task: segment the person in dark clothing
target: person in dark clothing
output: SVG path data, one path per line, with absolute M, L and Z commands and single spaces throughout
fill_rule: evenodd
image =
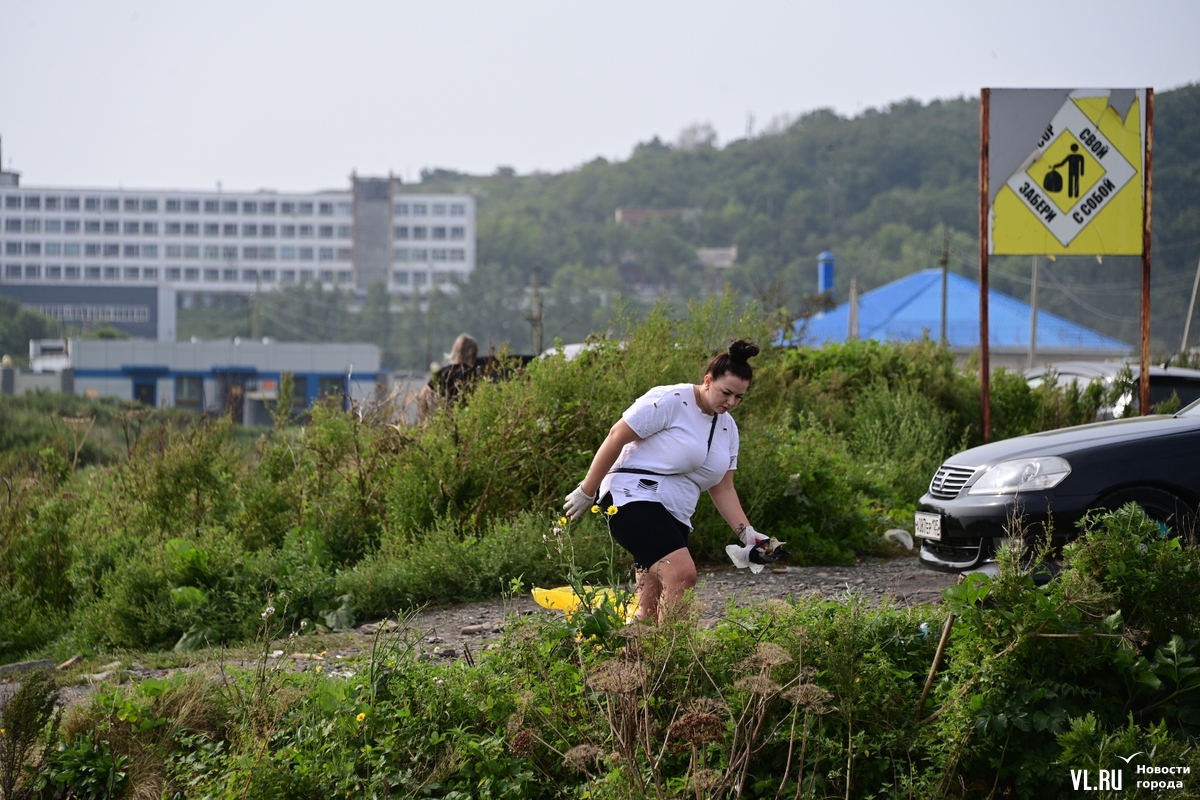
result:
M 450 356 L 449 363 L 436 371 L 427 386 L 423 388 L 418 398 L 418 410 L 421 419 L 428 418 L 439 405 L 447 408 L 459 399 L 481 374 L 478 365 L 478 345 L 475 339 L 465 332 L 456 338 Z

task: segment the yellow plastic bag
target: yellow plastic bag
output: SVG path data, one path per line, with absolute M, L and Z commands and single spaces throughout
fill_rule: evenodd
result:
M 583 601 L 571 587 L 566 586 L 550 589 L 533 587 L 532 596 L 541 607 L 562 611 L 569 619 L 583 605 Z M 584 592 L 590 599 L 592 608 L 599 608 L 602 603 L 606 601 L 616 608 L 618 613 L 622 615 L 627 623 L 631 622 L 634 618 L 638 602 L 636 596 L 625 592 L 618 593 L 615 589 L 584 586 Z

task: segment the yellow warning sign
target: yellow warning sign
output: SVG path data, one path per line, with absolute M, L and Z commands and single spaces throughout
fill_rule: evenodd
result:
M 1004 177 L 1004 184 L 991 200 L 989 252 L 1000 255 L 1137 255 L 1142 253 L 1144 134 L 1141 91 L 1123 115 L 1109 103 L 1108 92 L 1072 92 L 1034 141 L 1030 141 L 1028 156 L 1016 171 Z

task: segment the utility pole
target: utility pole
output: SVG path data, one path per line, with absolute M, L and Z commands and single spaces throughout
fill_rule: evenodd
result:
M 947 329 L 948 281 L 948 264 L 950 252 L 950 234 L 948 228 L 944 233 L 944 241 L 939 260 L 942 271 L 941 302 L 940 341 L 942 346 L 948 346 Z
M 1038 287 L 1040 260 L 1035 254 L 1032 259 L 1031 300 L 1031 326 L 1029 350 L 1027 367 L 1031 369 L 1035 366 L 1036 354 L 1038 303 Z
M 531 306 L 529 311 L 523 312 L 523 316 L 532 327 L 532 343 L 534 356 L 540 355 L 543 349 L 543 330 L 544 312 L 539 278 L 540 269 L 535 268 L 531 276 Z
M 435 318 L 434 309 L 434 298 L 435 292 L 431 286 L 426 296 L 427 302 L 427 326 L 426 357 L 425 362 L 428 370 L 433 361 L 433 345 L 434 323 Z
M 857 277 L 853 277 L 850 282 L 849 297 L 849 316 L 847 336 L 847 340 L 856 340 L 860 337 L 859 322 L 859 286 Z
M 1187 349 L 1187 344 L 1190 328 L 1191 320 L 1194 314 L 1197 298 L 1197 290 L 1200 289 L 1200 262 L 1198 262 L 1197 271 L 1194 281 L 1193 290 L 1185 322 L 1180 351 L 1186 355 Z

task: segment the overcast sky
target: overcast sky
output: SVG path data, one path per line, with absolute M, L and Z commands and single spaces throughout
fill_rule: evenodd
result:
M 440 2 L 265 0 L 0 0 L 0 126 L 4 167 L 21 171 L 24 185 L 128 187 L 310 190 L 346 187 L 350 171 L 416 180 L 425 166 L 486 174 L 505 164 L 521 172 L 566 170 L 597 157 L 627 159 L 634 145 L 656 135 L 671 141 L 690 123 L 711 123 L 723 144 L 746 135 L 749 115 L 757 132 L 776 118 L 830 106 L 846 116 L 913 96 L 923 101 L 977 94 L 979 87 L 1154 87 L 1160 91 L 1200 80 L 1200 1 L 1190 0 L 1056 2 L 948 0 L 790 2 L 683 0 L 444 0 Z

